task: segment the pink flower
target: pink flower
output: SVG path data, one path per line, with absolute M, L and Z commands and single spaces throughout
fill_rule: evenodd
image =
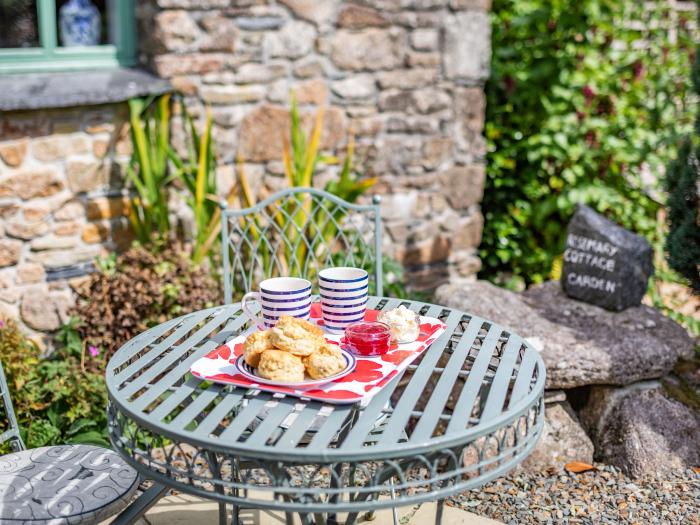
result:
M 92 357 L 98 357 L 100 353 L 99 349 L 96 347 L 92 345 L 91 344 L 88 348 L 88 350 L 90 353 Z
M 4 320 L 0 319 L 0 329 L 4 327 L 5 323 Z

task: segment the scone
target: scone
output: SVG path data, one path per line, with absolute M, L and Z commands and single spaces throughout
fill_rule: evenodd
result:
M 257 372 L 261 377 L 275 381 L 286 382 L 300 382 L 304 380 L 305 367 L 300 358 L 290 353 L 280 350 L 265 350 L 260 356 Z
M 304 364 L 308 375 L 314 379 L 321 379 L 341 372 L 346 367 L 346 362 L 337 346 L 329 343 L 324 343 L 319 347 L 317 351 L 304 358 Z
M 310 355 L 317 350 L 319 346 L 325 342 L 323 331 L 321 328 L 305 320 L 289 316 L 282 316 L 272 330 L 270 338 L 273 346 L 301 357 Z
M 274 349 L 270 339 L 270 333 L 269 329 L 264 331 L 257 331 L 248 336 L 245 340 L 244 345 L 244 359 L 247 364 L 253 367 L 257 367 L 260 359 L 260 355 L 266 350 Z

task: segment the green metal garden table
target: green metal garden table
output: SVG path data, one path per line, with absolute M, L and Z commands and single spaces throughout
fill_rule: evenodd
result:
M 220 520 L 226 520 L 226 506 L 284 511 L 290 524 L 297 513 L 304 523 L 333 523 L 342 516 L 351 525 L 364 512 L 437 500 L 436 524 L 441 522 L 443 501 L 451 495 L 471 489 L 501 475 L 523 460 L 533 448 L 543 427 L 545 370 L 541 355 L 518 336 L 495 323 L 455 309 L 415 301 L 370 297 L 368 308 L 389 309 L 403 304 L 422 315 L 440 318 L 448 328 L 401 376 L 394 377 L 367 405 L 334 405 L 198 380 L 188 372 L 192 363 L 226 341 L 252 328 L 237 303 L 202 310 L 163 323 L 135 337 L 116 352 L 107 366 L 109 432 L 113 446 L 145 477 L 173 489 L 220 501 Z

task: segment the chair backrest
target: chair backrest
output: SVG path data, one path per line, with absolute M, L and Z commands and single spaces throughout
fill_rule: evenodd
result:
M 308 278 L 316 288 L 316 275 L 321 268 L 333 266 L 352 266 L 366 269 L 373 278 L 375 295 L 383 294 L 382 271 L 380 198 L 376 195 L 370 205 L 351 204 L 325 191 L 305 187 L 288 189 L 273 194 L 252 207 L 243 209 L 228 209 L 222 203 L 222 250 L 225 302 L 231 303 L 235 294 L 237 298 L 248 291 L 255 290 L 259 282 L 267 278 L 279 276 L 290 276 Z
M 8 428 L 0 433 L 0 444 L 4 443 L 9 440 L 13 450 L 17 451 L 26 449 L 20 435 L 18 423 L 16 419 L 3 367 L 0 361 L 0 405 L 2 405 L 8 425 Z

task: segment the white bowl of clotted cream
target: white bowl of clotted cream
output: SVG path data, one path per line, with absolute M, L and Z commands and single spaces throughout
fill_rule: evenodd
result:
M 389 326 L 392 339 L 399 344 L 404 343 L 410 343 L 418 339 L 420 332 L 420 316 L 402 305 L 394 309 L 380 312 L 377 319 L 379 322 L 384 323 Z

